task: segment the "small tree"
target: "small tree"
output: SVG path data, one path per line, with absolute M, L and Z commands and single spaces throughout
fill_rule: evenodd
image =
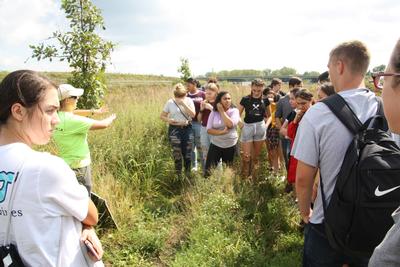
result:
M 79 107 L 89 108 L 98 107 L 106 89 L 104 74 L 106 66 L 110 59 L 110 55 L 115 45 L 111 42 L 103 40 L 95 31 L 100 28 L 105 31 L 104 21 L 100 10 L 89 0 L 61 0 L 61 8 L 66 12 L 66 17 L 69 21 L 70 31 L 63 33 L 59 31 L 54 32 L 48 40 L 56 40 L 57 46 L 50 44 L 29 45 L 33 51 L 32 57 L 38 60 L 47 59 L 51 61 L 56 57 L 61 61 L 66 60 L 72 69 L 72 77 L 68 78 L 67 82 L 77 87 L 85 89 L 85 93 L 79 103 Z
M 189 60 L 186 58 L 180 58 L 181 64 L 182 65 L 178 68 L 178 72 L 182 73 L 181 74 L 180 79 L 185 82 L 186 80 L 192 76 L 191 73 L 189 65 Z
M 383 64 L 378 66 L 377 66 L 372 69 L 373 72 L 381 72 L 385 71 L 386 67 L 387 66 Z

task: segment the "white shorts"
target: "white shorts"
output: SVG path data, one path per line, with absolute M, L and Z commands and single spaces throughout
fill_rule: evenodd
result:
M 262 141 L 266 139 L 266 126 L 264 120 L 263 121 L 252 123 L 244 123 L 244 125 L 241 132 L 241 136 L 240 140 L 241 142 L 245 142 Z

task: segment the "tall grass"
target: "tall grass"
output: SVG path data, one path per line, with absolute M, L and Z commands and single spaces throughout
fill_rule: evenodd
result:
M 171 85 L 162 84 L 153 86 L 133 85 L 127 86 L 113 85 L 106 99 L 111 112 L 117 113 L 117 119 L 110 129 L 90 133 L 89 140 L 93 163 L 94 191 L 106 198 L 120 229 L 103 232 L 101 236 L 106 252 L 104 258 L 109 266 L 300 266 L 302 235 L 298 228 L 299 217 L 293 200 L 283 193 L 283 186 L 276 177 L 269 175 L 265 161 L 259 179 L 253 182 L 243 181 L 235 174 L 239 166 L 216 173 L 207 181 L 197 173 L 189 178 L 175 177 L 171 151 L 168 145 L 166 133 L 167 126 L 158 118 L 167 99 L 172 96 Z M 248 94 L 249 88 L 245 87 L 225 84 L 223 88 L 231 92 L 234 102 L 238 102 L 241 96 Z

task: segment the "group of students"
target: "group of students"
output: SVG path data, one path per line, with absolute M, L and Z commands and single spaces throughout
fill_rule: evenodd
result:
M 76 101 L 83 91 L 69 86 L 58 86 L 34 71 L 20 70 L 8 74 L 0 83 L 0 249 L 3 265 L 9 265 L 16 259 L 15 250 L 26 266 L 86 266 L 103 265 L 98 260 L 104 252 L 93 227 L 98 221 L 97 209 L 89 197 L 90 189 L 78 184 L 77 175 L 71 168 L 75 168 L 77 173 L 91 161 L 85 156 L 68 164 L 65 160 L 47 153 L 35 151 L 32 146 L 47 144 L 55 131 L 64 132 L 69 124 L 68 119 L 77 119 L 72 113 L 76 106 Z M 338 173 L 352 135 L 323 102 L 312 105 L 312 95 L 306 90 L 298 88 L 277 100 L 272 87 L 266 91 L 267 98 L 263 98 L 261 92 L 264 86 L 261 80 L 254 80 L 251 93 L 240 101 L 239 108 L 234 107 L 230 94 L 221 90 L 216 82 L 210 82 L 206 87 L 203 99 L 196 104 L 188 96 L 186 88 L 181 84 L 175 86 L 173 99 L 168 100 L 161 115 L 162 119 L 169 123 L 169 138 L 173 147 L 176 171 L 181 171 L 183 162 L 186 172 L 190 172 L 192 147 L 195 142 L 195 135 L 192 130 L 195 116 L 200 126 L 199 137 L 206 173 L 221 160 L 228 163 L 232 162 L 238 137 L 236 125 L 243 127 L 241 140 L 244 145 L 242 152 L 254 165 L 258 163 L 254 155 L 270 129 L 282 123 L 279 131 L 290 140 L 292 148 L 290 154 L 297 162 L 295 169 L 296 189 L 300 213 L 305 225 L 303 266 L 399 266 L 400 227 L 399 208 L 393 214 L 394 224 L 380 244 L 376 248 L 371 258 L 353 257 L 334 249 L 329 242 L 324 227 L 323 200 L 327 202 L 331 199 Z M 377 113 L 379 102 L 374 93 L 365 88 L 364 81 L 370 58 L 368 50 L 364 44 L 358 41 L 341 43 L 330 52 L 328 65 L 329 76 L 336 93 L 342 97 L 362 123 Z M 374 85 L 382 90 L 383 108 L 390 130 L 394 134 L 400 134 L 400 40 L 397 41 L 386 71 L 374 76 Z M 79 132 L 82 138 L 86 139 L 87 130 L 108 127 L 115 118 L 114 114 L 101 122 L 87 121 Z M 294 112 L 283 121 L 272 124 L 273 116 L 280 116 L 280 105 L 286 96 Z M 321 195 L 320 186 L 312 207 L 313 190 L 318 171 L 323 175 L 325 195 Z M 240 114 L 245 111 L 245 121 L 241 123 Z M 85 246 L 88 242 L 93 250 L 89 253 Z M 80 111 L 84 114 L 92 114 L 96 111 Z M 268 134 L 276 138 L 276 129 Z M 319 89 L 321 94 L 326 85 L 322 84 Z M 199 93 L 193 90 L 189 95 Z M 383 77 L 383 85 L 378 81 Z M 89 188 L 89 183 L 82 181 Z
M 179 176 L 183 167 L 186 174 L 190 173 L 192 166 L 192 160 L 197 161 L 193 156 L 194 148 L 199 152 L 201 163 L 206 176 L 210 175 L 211 166 L 216 166 L 220 160 L 230 165 L 233 161 L 238 137 L 236 127 L 239 122 L 239 111 L 232 103 L 231 95 L 226 91 L 220 91 L 219 86 L 216 82 L 209 82 L 205 88 L 204 92 L 198 89 L 194 79 L 189 79 L 187 82 L 188 91 L 183 84 L 180 83 L 174 86 L 174 98 L 169 99 L 165 105 L 161 114 L 160 118 L 169 124 L 168 133 L 169 140 L 173 150 L 173 154 L 175 165 L 175 170 Z
M 231 165 L 237 152 L 237 146 L 239 139 L 237 126 L 241 129 L 240 138 L 241 176 L 246 177 L 256 177 L 259 169 L 260 155 L 262 148 L 266 143 L 270 170 L 276 173 L 281 169 L 287 169 L 287 180 L 289 185 L 293 185 L 295 181 L 296 160 L 289 156 L 291 146 L 295 138 L 297 127 L 303 115 L 314 102 L 313 94 L 309 90 L 302 88 L 303 84 L 301 78 L 293 77 L 288 81 L 289 87 L 289 93 L 284 93 L 281 89 L 282 81 L 275 77 L 267 87 L 262 79 L 256 79 L 251 82 L 250 94 L 243 97 L 236 107 L 232 102 L 230 93 L 220 89 L 219 85 L 215 79 L 210 79 L 203 90 L 196 86 L 197 81 L 190 77 L 186 82 L 186 87 L 180 83 L 175 85 L 173 94 L 175 96 L 167 101 L 161 114 L 160 118 L 169 124 L 168 131 L 169 141 L 172 147 L 176 173 L 180 175 L 183 167 L 186 174 L 189 174 L 192 169 L 197 169 L 196 151 L 198 153 L 205 176 L 209 176 L 211 168 L 217 166 L 220 161 Z M 326 72 L 319 76 L 318 93 L 318 99 L 322 99 L 334 93 L 333 85 L 329 82 L 328 73 Z
M 258 79 L 252 81 L 250 94 L 242 98 L 237 109 L 232 103 L 230 94 L 225 91 L 218 92 L 218 85 L 213 81 L 206 86 L 206 99 L 193 101 L 182 84 L 175 86 L 175 98 L 168 101 L 161 116 L 163 120 L 169 122 L 169 137 L 174 150 L 174 158 L 177 173 L 181 171 L 179 162 L 184 156 L 186 173 L 190 171 L 193 140 L 192 125 L 200 121 L 204 130 L 200 132 L 200 140 L 207 138 L 211 143 L 200 142 L 205 160 L 205 175 L 209 175 L 210 167 L 217 165 L 220 160 L 227 163 L 232 163 L 238 139 L 237 124 L 241 129 L 241 174 L 246 177 L 254 173 L 258 169 L 260 151 L 266 139 L 270 167 L 274 172 L 280 168 L 284 159 L 287 170 L 287 181 L 294 186 L 302 219 L 305 224 L 305 234 L 303 260 L 303 266 L 367 266 L 369 261 L 369 266 L 400 266 L 400 258 L 397 249 L 399 244 L 400 226 L 398 209 L 393 215 L 395 224 L 383 241 L 375 250 L 371 257 L 349 255 L 332 247 L 325 233 L 323 204 L 330 202 L 341 166 L 348 147 L 353 138 L 352 134 L 326 104 L 318 101 L 337 93 L 343 100 L 362 124 L 378 113 L 379 99 L 365 85 L 365 76 L 369 65 L 370 55 L 365 45 L 359 41 L 349 41 L 338 45 L 330 52 L 328 66 L 329 71 L 320 76 L 316 101 L 310 92 L 302 87 L 301 79 L 294 78 L 289 81 L 289 94 L 280 92 L 281 81 L 275 78 L 265 90 L 263 81 Z M 400 120 L 398 107 L 400 78 L 400 40 L 393 53 L 386 72 L 377 75 L 384 78 L 383 93 L 383 105 L 391 133 L 400 133 Z M 322 174 L 324 185 L 318 186 Z M 172 116 L 182 117 L 178 123 Z M 376 76 L 373 81 L 378 88 L 378 83 Z M 181 138 L 183 131 L 187 137 L 185 140 Z M 243 123 L 240 115 L 245 112 Z

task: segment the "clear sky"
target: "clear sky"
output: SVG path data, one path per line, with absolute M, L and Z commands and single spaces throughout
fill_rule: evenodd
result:
M 176 75 L 181 56 L 188 58 L 193 75 L 200 75 L 210 71 L 238 69 L 276 69 L 286 66 L 295 68 L 300 73 L 307 71 L 325 71 L 329 52 L 336 44 L 347 40 L 358 39 L 366 43 L 372 53 L 370 68 L 382 64 L 386 64 L 396 40 L 400 37 L 400 0 L 394 0 L 272 0 L 133 0 L 92 0 L 102 10 L 107 30 L 100 35 L 118 44 L 112 55 L 112 63 L 106 71 L 127 73 Z M 32 54 L 28 44 L 37 44 L 51 35 L 53 31 L 67 29 L 67 22 L 60 6 L 60 1 L 50 0 L 0 0 L 0 70 L 12 70 L 27 68 L 43 71 L 68 71 L 68 66 L 64 63 L 43 61 L 38 63 L 35 59 L 26 60 Z

